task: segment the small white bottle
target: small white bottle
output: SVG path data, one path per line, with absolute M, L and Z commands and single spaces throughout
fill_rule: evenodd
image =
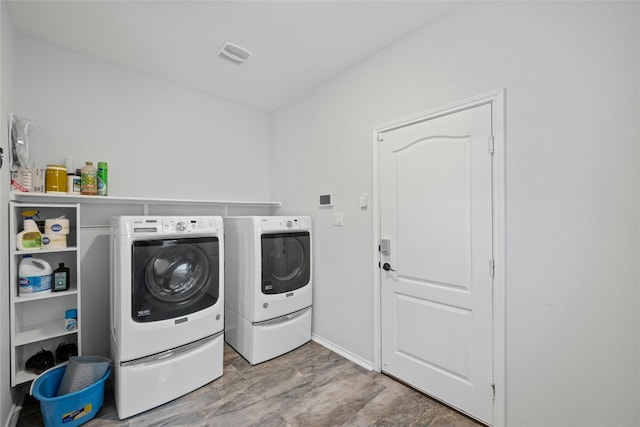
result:
M 70 309 L 65 311 L 65 330 L 69 331 L 76 330 L 78 322 L 77 321 L 77 309 Z
M 76 180 L 78 183 L 78 187 L 80 186 L 79 176 L 77 180 L 74 171 L 72 157 L 67 157 L 65 161 L 67 172 L 67 194 L 72 195 L 74 194 L 74 187 Z M 79 193 L 79 188 L 78 191 Z

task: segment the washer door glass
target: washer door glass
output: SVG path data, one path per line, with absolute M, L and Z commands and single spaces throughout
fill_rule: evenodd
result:
M 211 306 L 217 302 L 219 293 L 219 246 L 217 237 L 204 237 L 202 238 L 189 238 L 141 241 L 134 242 L 132 250 L 132 319 L 137 322 L 148 322 L 184 316 L 201 310 Z
M 283 233 L 262 235 L 262 293 L 267 294 L 274 294 L 290 292 L 307 285 L 310 281 L 310 235 L 307 231 L 298 233 Z
M 155 297 L 164 301 L 178 303 L 188 300 L 206 290 L 209 278 L 209 266 L 204 252 L 196 246 L 190 245 L 164 247 L 153 256 L 146 266 L 145 283 L 148 291 Z

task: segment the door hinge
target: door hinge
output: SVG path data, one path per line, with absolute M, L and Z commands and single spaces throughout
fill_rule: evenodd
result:
M 383 138 L 383 133 L 378 133 L 377 136 L 377 141 L 381 142 L 382 140 L 383 142 L 384 136 Z
M 492 400 L 495 400 L 495 383 L 493 380 L 490 384 L 491 390 L 491 394 Z
M 495 277 L 495 264 L 494 259 L 490 259 L 489 262 L 489 269 L 490 277 Z
M 488 150 L 489 154 L 493 155 L 494 153 L 494 137 L 492 134 L 488 139 Z

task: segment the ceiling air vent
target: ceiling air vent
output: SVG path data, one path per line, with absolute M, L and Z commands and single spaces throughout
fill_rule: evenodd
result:
M 218 52 L 218 56 L 222 58 L 237 64 L 242 64 L 251 54 L 251 52 L 239 46 L 229 42 L 226 42 L 220 49 Z

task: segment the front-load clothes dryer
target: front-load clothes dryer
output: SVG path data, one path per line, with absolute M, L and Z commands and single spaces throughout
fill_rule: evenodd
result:
M 246 216 L 246 217 L 224 217 L 226 266 L 225 275 L 225 340 L 251 364 L 257 364 L 281 355 L 302 345 L 311 339 L 312 289 L 311 220 L 309 216 Z
M 126 216 L 113 219 L 111 239 L 110 322 L 111 355 L 114 362 L 114 388 L 117 413 L 122 420 L 165 403 L 204 385 L 221 376 L 223 371 L 224 321 L 224 251 L 223 222 L 221 217 L 197 216 L 182 217 L 144 216 Z

